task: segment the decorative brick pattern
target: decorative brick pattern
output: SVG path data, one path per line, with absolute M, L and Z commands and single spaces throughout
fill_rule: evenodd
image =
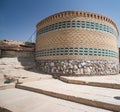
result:
M 56 30 L 64 29 L 67 28 L 67 29 L 70 28 L 77 28 L 78 29 L 83 28 L 91 30 L 102 31 L 109 33 L 115 36 L 116 38 L 117 35 L 113 28 L 111 28 L 111 27 L 104 24 L 92 22 L 91 20 L 91 22 L 89 21 L 73 20 L 72 21 L 68 20 L 70 21 L 64 21 L 57 23 L 52 24 L 48 26 L 46 26 L 42 28 L 38 31 L 37 32 L 37 36 L 41 35 L 41 34 Z
M 82 55 L 87 56 L 103 56 L 118 58 L 118 54 L 116 52 L 109 50 L 102 49 L 98 48 L 54 48 L 52 49 L 47 49 L 41 50 L 35 53 L 36 57 L 41 57 L 46 56 L 44 57 L 49 56 L 62 56 L 69 55 L 69 56 L 73 55 L 76 56 L 77 55 L 84 56 Z
M 93 59 L 93 62 L 97 60 L 102 61 L 111 61 L 115 63 L 117 63 L 116 66 L 118 66 L 118 46 L 117 47 L 118 30 L 115 24 L 110 18 L 97 14 L 85 12 L 73 11 L 65 11 L 67 12 L 62 12 L 51 16 L 43 20 L 37 24 L 37 31 L 36 46 L 36 50 L 35 57 L 37 62 L 45 61 L 64 60 L 81 60 L 86 61 L 84 60 L 92 61 Z M 40 62 L 38 66 L 41 66 Z

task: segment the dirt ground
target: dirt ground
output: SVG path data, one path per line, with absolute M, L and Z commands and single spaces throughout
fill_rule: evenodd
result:
M 28 80 L 33 79 L 38 80 L 48 78 L 52 78 L 52 76 L 48 74 L 43 74 L 39 72 L 39 71 L 35 69 L 35 64 L 33 59 L 24 58 L 20 58 L 14 57 L 16 58 L 0 58 L 0 85 L 3 85 L 6 80 L 6 78 L 9 79 L 16 79 L 14 80 L 20 79 L 22 80 L 26 79 L 30 79 Z

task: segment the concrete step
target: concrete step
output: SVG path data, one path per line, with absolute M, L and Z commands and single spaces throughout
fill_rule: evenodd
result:
M 15 88 L 15 84 L 13 83 L 9 84 L 0 84 L 0 90 L 11 89 L 11 88 Z
M 51 96 L 75 102 L 96 107 L 113 111 L 117 111 L 120 112 L 120 90 L 116 89 L 104 88 L 99 87 L 95 87 L 83 85 L 78 85 L 65 83 L 61 81 L 53 79 L 48 79 L 50 80 L 44 80 L 32 82 L 21 84 L 20 85 L 16 85 L 16 88 L 27 90 L 35 92 L 40 93 Z
M 51 97 L 46 95 L 41 94 L 29 91 L 18 89 L 15 88 L 13 89 L 0 90 L 0 112 L 113 112 L 108 110 L 93 107 L 81 104 L 60 99 Z M 7 111 L 8 110 L 10 111 Z
M 62 76 L 61 75 L 60 80 L 65 82 L 68 83 L 82 85 L 87 85 L 91 86 L 102 87 L 116 89 L 120 89 L 120 77 L 119 79 L 120 75 L 119 73 L 119 75 L 109 76 L 105 76 L 97 77 L 99 76 L 85 77 L 70 77 Z

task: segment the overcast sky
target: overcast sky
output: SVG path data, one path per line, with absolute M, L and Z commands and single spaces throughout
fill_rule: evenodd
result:
M 98 13 L 109 17 L 110 18 L 117 24 L 119 32 L 120 30 L 120 0 L 0 0 L 0 41 L 1 39 L 18 40 L 27 41 L 31 36 L 36 29 L 36 25 L 38 22 L 46 17 L 59 12 L 69 10 L 75 10 L 93 12 Z M 120 45 L 120 40 L 119 42 L 119 47 Z

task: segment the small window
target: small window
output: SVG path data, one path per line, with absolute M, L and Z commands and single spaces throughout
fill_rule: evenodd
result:
M 59 24 L 59 27 L 57 28 L 61 29 L 62 27 L 62 26 L 61 22 L 57 23 Z
M 72 23 L 75 23 L 77 21 L 73 20 L 72 19 Z
M 70 21 L 67 21 L 67 28 L 70 28 Z
M 101 51 L 100 47 L 99 49 L 98 47 L 98 51 Z
M 82 49 L 84 48 L 79 48 Z
M 80 21 L 78 19 L 77 24 L 77 28 L 80 28 Z
M 98 54 L 101 54 L 101 52 L 98 52 Z
M 74 55 L 78 55 L 78 53 L 74 53 Z
M 70 26 L 67 26 L 67 28 L 70 28 Z
M 51 25 L 52 29 L 53 31 L 54 29 L 54 24 Z
M 81 51 L 80 49 L 80 52 L 83 52 L 83 50 Z
M 73 55 L 73 53 L 71 53 L 68 55 Z
M 71 27 L 73 28 L 77 27 L 75 26 L 75 25 Z
M 61 25 L 61 22 L 59 22 L 58 25 Z
M 70 20 L 66 22 L 68 23 L 72 22 L 70 21 Z
M 95 29 L 98 30 L 99 28 L 99 24 L 97 23 L 95 23 Z
M 78 51 L 83 52 L 83 48 L 79 48 L 81 49 Z
M 79 25 L 81 24 L 77 22 L 77 25 Z
M 80 20 L 77 20 L 77 23 L 80 23 Z
M 89 51 L 93 51 L 93 48 L 89 48 Z
M 66 26 L 62 26 L 62 28 L 66 28 Z
M 104 49 L 101 50 L 104 51 Z
M 85 48 L 83 49 L 88 50 L 88 48 Z
M 91 56 L 92 56 L 92 54 L 88 54 Z
M 82 28 L 85 28 L 85 21 L 81 21 L 82 23 Z
M 100 29 L 101 31 L 103 29 L 103 25 L 101 23 L 99 27 Z
M 96 49 L 98 48 L 94 48 L 94 51 L 98 50 Z
M 86 28 L 90 28 L 90 22 L 86 22 Z
M 80 21 L 78 19 L 77 24 L 77 26 L 80 27 Z
M 65 48 L 65 52 L 68 52 L 68 48 Z
M 73 48 L 71 48 L 70 47 L 69 52 L 73 52 Z
M 67 22 L 67 25 L 70 25 L 70 22 Z
M 109 32 L 109 26 L 107 26 L 107 32 Z
M 69 50 L 69 52 L 73 52 L 73 50 Z
M 97 56 L 97 54 L 94 54 L 94 56 Z
M 64 52 L 64 48 L 61 48 L 60 51 L 63 52 Z
M 55 51 L 57 49 L 54 48 L 51 50 Z
M 88 55 L 86 52 L 84 55 Z
M 72 28 L 75 28 L 75 20 L 72 20 Z
M 104 26 L 104 30 L 106 33 L 107 29 L 106 25 L 104 25 Z
M 59 52 L 60 50 L 61 49 L 57 48 L 56 51 Z
M 58 29 L 58 23 L 55 23 L 55 29 Z
M 62 28 L 66 28 L 66 23 L 64 22 L 66 21 L 62 22 Z
M 75 47 L 74 52 L 78 52 L 78 48 L 76 48 Z
M 89 53 L 92 53 L 94 51 L 89 51 Z
M 49 31 L 53 30 L 52 29 L 52 26 L 50 24 L 49 26 Z
M 84 48 L 84 52 L 88 52 L 88 48 Z
M 83 53 L 80 53 L 80 55 L 83 55 Z
M 91 29 L 94 29 L 94 22 L 91 22 Z
M 72 23 L 72 26 L 76 25 L 74 24 L 76 23 Z

